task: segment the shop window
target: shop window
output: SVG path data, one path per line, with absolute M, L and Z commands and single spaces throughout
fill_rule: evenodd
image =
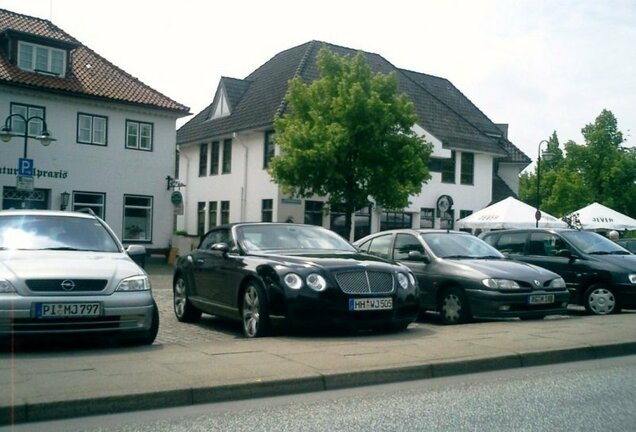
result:
M 105 193 L 91 192 L 73 192 L 72 197 L 72 207 L 73 211 L 79 211 L 85 209 L 91 209 L 95 215 L 105 220 Z
M 123 241 L 146 241 L 150 242 L 152 239 L 152 234 L 153 198 L 148 196 L 124 195 L 124 202 Z

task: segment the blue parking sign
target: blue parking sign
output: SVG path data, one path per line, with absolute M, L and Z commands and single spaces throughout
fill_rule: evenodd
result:
M 34 163 L 33 159 L 21 158 L 19 158 L 18 167 L 18 175 L 23 176 L 33 176 L 34 164 Z

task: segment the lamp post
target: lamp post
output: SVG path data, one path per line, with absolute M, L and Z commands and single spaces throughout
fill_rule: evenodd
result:
M 27 159 L 28 153 L 27 153 L 29 133 L 29 125 L 32 120 L 40 120 L 42 123 L 42 129 L 39 135 L 35 136 L 43 146 L 47 146 L 55 140 L 50 136 L 45 119 L 39 116 L 33 116 L 27 117 L 16 113 L 6 117 L 4 126 L 0 130 L 0 139 L 4 142 L 8 142 L 15 136 L 21 136 L 18 134 L 12 134 L 11 119 L 16 118 L 20 119 L 24 122 L 23 145 L 23 159 L 19 160 L 17 183 L 16 187 L 20 192 L 32 191 L 32 172 L 24 174 L 23 170 L 26 169 L 32 171 L 33 163 Z M 25 207 L 27 194 L 22 192 L 23 201 L 21 206 Z M 26 186 L 22 181 L 29 180 Z
M 23 159 L 27 159 L 28 133 L 29 123 L 33 120 L 41 120 L 43 126 L 40 135 L 34 137 L 39 140 L 43 146 L 47 146 L 55 140 L 50 136 L 45 119 L 43 117 L 37 116 L 26 117 L 18 113 L 7 116 L 5 120 L 5 126 L 0 131 L 0 139 L 4 142 L 9 142 L 13 136 L 19 136 L 12 134 L 12 129 L 10 125 L 11 119 L 15 117 L 22 119 L 24 123 L 24 131 L 23 135 L 24 141 Z
M 549 146 L 549 141 L 545 140 L 541 140 L 538 145 L 537 171 L 536 192 L 536 208 L 535 217 L 536 223 L 535 227 L 538 228 L 538 224 L 541 217 L 540 206 L 541 202 L 540 197 L 540 175 L 541 159 L 542 155 L 541 150 L 541 145 L 544 143 Z M 547 160 L 551 159 L 552 154 L 546 150 L 543 153 L 543 157 Z

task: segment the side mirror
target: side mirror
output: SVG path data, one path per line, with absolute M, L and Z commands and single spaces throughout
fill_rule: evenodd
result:
M 570 250 L 568 249 L 562 249 L 557 251 L 556 256 L 561 257 L 568 258 L 572 258 L 572 254 Z
M 429 263 L 430 261 L 429 257 L 417 250 L 413 250 L 408 252 L 408 260 L 413 261 L 420 261 L 425 263 Z
M 145 267 L 146 249 L 143 245 L 130 245 L 126 248 L 126 252 L 131 259 L 141 267 L 143 268 Z
M 230 246 L 226 243 L 216 243 L 211 246 L 210 250 L 216 252 L 220 252 L 224 255 L 228 253 L 230 250 Z

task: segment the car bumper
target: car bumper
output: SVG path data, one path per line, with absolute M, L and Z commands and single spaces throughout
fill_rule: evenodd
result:
M 154 305 L 151 292 L 127 292 L 117 293 L 107 296 L 33 296 L 27 297 L 15 295 L 0 295 L 0 336 L 12 334 L 18 335 L 43 334 L 100 333 L 119 333 L 140 332 L 151 328 Z M 54 304 L 100 303 L 100 312 L 98 316 L 90 317 L 76 317 L 42 318 L 36 316 L 36 305 L 41 303 Z
M 495 291 L 481 290 L 466 290 L 466 294 L 468 298 L 472 314 L 477 317 L 492 318 L 525 317 L 542 316 L 556 314 L 566 314 L 570 295 L 567 290 L 559 291 L 538 291 L 519 293 L 504 293 Z M 554 295 L 554 301 L 550 303 L 538 304 L 530 304 L 530 297 L 538 295 Z
M 318 296 L 297 296 L 287 299 L 286 317 L 295 324 L 323 327 L 329 327 L 333 326 L 351 328 L 405 327 L 417 318 L 419 311 L 419 305 L 415 293 L 412 292 L 403 296 L 398 295 L 356 296 L 348 296 L 344 294 L 322 296 L 327 298 L 317 298 Z M 392 297 L 392 308 L 387 310 L 360 310 L 354 311 L 350 310 L 349 299 L 380 298 L 387 298 Z
M 632 284 L 616 284 L 615 286 L 616 290 L 615 294 L 619 297 L 622 307 L 627 308 L 636 308 L 636 285 Z

